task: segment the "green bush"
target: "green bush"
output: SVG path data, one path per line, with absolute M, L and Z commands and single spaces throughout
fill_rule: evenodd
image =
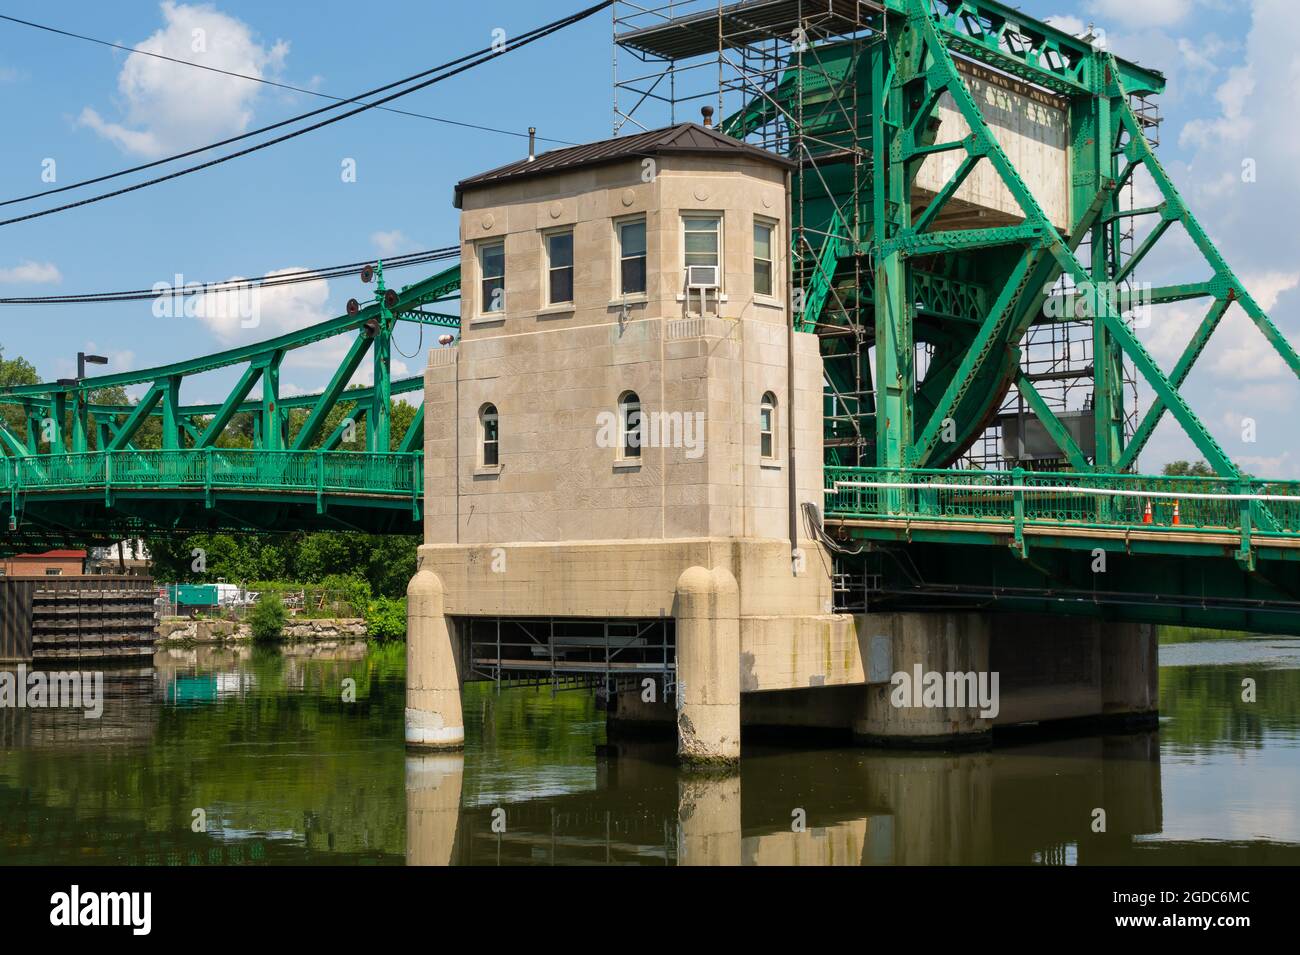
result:
M 340 596 L 348 605 L 353 616 L 364 616 L 371 601 L 371 587 L 366 579 L 358 576 L 337 574 L 324 576 L 319 585 L 319 589 Z
M 365 618 L 367 634 L 370 639 L 381 642 L 404 640 L 406 635 L 406 600 L 383 597 L 379 597 L 369 603 Z
M 250 612 L 248 620 L 254 641 L 259 643 L 280 640 L 288 616 L 282 599 L 278 593 L 263 593 Z

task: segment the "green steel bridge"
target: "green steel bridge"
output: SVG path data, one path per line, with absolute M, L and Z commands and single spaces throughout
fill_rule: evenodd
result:
M 156 368 L 47 384 L 12 387 L 0 392 L 0 408 L 17 409 L 26 425 L 21 433 L 0 421 L 0 519 L 7 528 L 0 551 L 11 553 L 49 546 L 118 540 L 145 532 L 352 530 L 374 533 L 418 534 L 421 525 L 423 405 L 400 437 L 392 433 L 391 398 L 423 391 L 423 376 L 393 380 L 390 375 L 392 333 L 399 321 L 457 330 L 459 317 L 430 307 L 459 299 L 460 267 L 454 266 L 400 290 L 386 288 L 380 266 L 374 300 L 364 307 L 353 299 L 345 315 L 270 340 Z M 348 347 L 325 389 L 317 394 L 280 396 L 280 367 L 289 352 L 332 338 L 348 339 Z M 220 404 L 186 405 L 179 398 L 185 380 L 229 366 L 241 369 L 235 385 Z M 96 404 L 93 394 L 118 386 L 146 386 L 144 396 L 133 405 Z M 158 448 L 139 448 L 135 442 L 151 418 L 162 429 Z M 252 425 L 247 447 L 231 446 L 232 424 L 239 415 Z M 363 388 L 346 387 L 368 355 L 373 365 L 373 384 Z M 364 433 L 364 450 L 339 450 L 350 436 Z
M 1164 77 L 991 0 L 889 0 L 882 2 L 747 0 L 696 20 L 669 21 L 616 36 L 616 42 L 664 63 L 770 41 L 780 60 L 721 127 L 732 135 L 785 150 L 794 158 L 792 250 L 796 326 L 819 336 L 825 365 L 825 503 L 816 528 L 837 555 L 837 582 L 847 605 L 999 606 L 1300 633 L 1300 483 L 1246 475 L 1209 432 L 1182 389 L 1227 310 L 1238 306 L 1298 377 L 1300 356 L 1230 268 L 1156 158 L 1142 101 L 1164 89 Z M 380 533 L 416 533 L 421 520 L 423 410 L 399 438 L 391 434 L 390 398 L 422 389 L 422 380 L 389 378 L 391 334 L 398 321 L 458 329 L 459 318 L 430 308 L 459 297 L 459 267 L 398 290 L 378 285 L 374 301 L 338 318 L 276 339 L 158 368 L 3 390 L 0 408 L 17 409 L 26 429 L 0 425 L 0 549 L 11 551 L 153 531 L 352 529 Z M 962 72 L 977 64 L 1051 95 L 1068 113 L 1069 228 L 1054 225 L 997 138 Z M 1030 330 L 1066 320 L 1090 326 L 1091 433 L 1083 440 L 1024 367 L 1022 345 Z M 1019 395 L 1061 452 L 1053 470 L 992 470 L 958 466 L 1010 395 Z M 1132 330 L 1133 307 L 1195 301 L 1207 308 L 1172 369 L 1162 370 Z M 351 337 L 347 353 L 321 394 L 280 397 L 278 372 L 286 352 L 333 336 Z M 1215 474 L 1182 478 L 1137 473 L 1138 456 L 1168 412 Z M 954 195 L 977 167 L 991 168 L 1023 212 L 1010 221 L 956 228 Z M 1135 292 L 1134 275 L 1176 225 L 1203 259 L 1201 277 Z M 229 366 L 243 370 L 221 404 L 184 405 L 178 396 L 186 378 Z M 960 157 L 948 183 L 918 203 L 914 180 L 926 158 L 947 153 Z M 1126 368 L 1149 386 L 1153 403 L 1131 424 L 1123 391 Z M 1154 182 L 1160 201 L 1135 209 L 1119 200 L 1139 168 Z M 91 394 L 116 385 L 148 387 L 136 404 L 95 405 Z M 948 142 L 937 140 L 940 102 L 959 113 L 970 133 Z M 134 443 L 146 421 L 161 419 L 161 448 L 145 450 Z M 253 422 L 250 447 L 232 447 L 227 434 L 237 415 Z M 365 419 L 365 450 L 339 450 L 347 427 Z M 368 352 L 375 369 L 371 388 L 346 388 Z M 1139 219 L 1152 227 L 1132 243 Z M 791 21 L 804 33 L 791 44 Z

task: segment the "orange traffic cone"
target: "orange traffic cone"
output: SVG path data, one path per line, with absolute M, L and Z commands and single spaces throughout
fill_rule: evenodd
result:
M 1180 525 L 1180 513 L 1178 500 L 1175 500 L 1172 516 L 1172 521 L 1173 525 Z
M 1152 510 L 1151 503 L 1148 501 L 1145 506 L 1143 517 L 1143 524 L 1152 524 Z

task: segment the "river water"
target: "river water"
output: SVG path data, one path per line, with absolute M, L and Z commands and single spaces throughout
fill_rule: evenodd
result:
M 200 648 L 159 652 L 152 665 L 107 671 L 103 715 L 95 721 L 69 709 L 0 709 L 0 864 L 487 864 L 1098 864 L 1300 864 L 1300 639 L 1269 637 L 1193 639 L 1161 646 L 1159 730 L 1138 733 L 1008 740 L 981 752 L 943 753 L 747 744 L 739 773 L 722 777 L 679 771 L 670 741 L 606 741 L 603 715 L 589 694 L 470 686 L 466 690 L 467 748 L 462 755 L 407 756 L 403 747 L 404 648 L 329 646 L 269 650 Z M 1246 679 L 1255 681 L 1255 702 L 1242 700 Z

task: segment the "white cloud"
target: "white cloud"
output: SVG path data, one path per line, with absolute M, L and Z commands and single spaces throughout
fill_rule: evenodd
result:
M 223 344 L 252 342 L 281 335 L 335 317 L 326 307 L 329 296 L 329 280 L 319 279 L 287 285 L 204 292 L 197 295 L 191 308 L 192 314 L 203 322 Z M 266 277 L 306 270 L 300 266 L 266 272 Z M 227 281 L 241 282 L 246 277 L 236 276 Z
M 200 145 L 245 131 L 249 127 L 261 84 L 178 64 L 134 52 L 126 57 L 118 78 L 122 122 L 107 121 L 94 108 L 84 108 L 78 121 L 129 153 L 151 157 Z M 207 5 L 186 5 L 167 0 L 160 5 L 165 25 L 134 48 L 232 72 L 263 78 L 282 69 L 289 47 L 280 39 L 267 48 L 258 43 L 248 25 Z
M 1286 364 L 1270 343 L 1266 340 L 1244 312 L 1234 308 L 1221 321 L 1211 341 L 1216 347 L 1209 367 L 1217 376 L 1242 380 L 1274 379 L 1290 373 Z
M 1083 36 L 1087 30 L 1087 24 L 1079 18 L 1071 15 L 1051 15 L 1045 18 L 1045 22 L 1061 30 L 1074 36 Z
M 402 231 L 398 230 L 378 231 L 371 234 L 370 238 L 372 243 L 382 256 L 389 256 L 397 254 L 409 245 L 409 241 Z
M 54 284 L 62 281 L 62 276 L 57 266 L 50 262 L 38 263 L 26 259 L 16 267 L 0 269 L 0 283 L 9 284 Z
M 242 291 L 220 291 L 199 293 L 192 307 L 192 314 L 206 325 L 224 347 L 266 340 L 338 317 L 338 313 L 329 307 L 330 290 L 328 280 L 320 279 L 301 283 Z M 281 390 L 284 395 L 318 392 L 343 360 L 352 342 L 353 333 L 345 333 L 288 352 L 283 360 Z M 373 363 L 367 355 L 348 384 L 370 384 L 373 380 Z M 390 359 L 390 375 L 396 379 L 412 373 L 397 354 Z M 266 273 L 269 277 L 302 270 L 298 265 Z M 228 281 L 241 281 L 243 277 L 235 276 Z
M 1089 10 L 1102 20 L 1117 22 L 1134 27 L 1171 26 L 1182 20 L 1193 6 L 1193 0 L 1090 0 Z

